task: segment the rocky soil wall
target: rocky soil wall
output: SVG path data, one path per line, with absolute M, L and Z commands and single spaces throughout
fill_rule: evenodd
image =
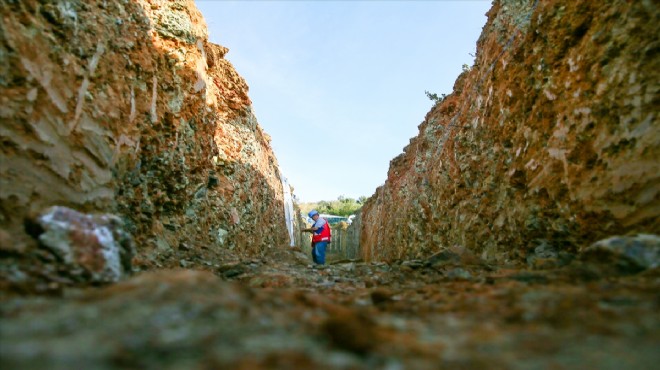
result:
M 228 49 L 208 42 L 207 27 L 193 1 L 179 0 L 84 1 L 80 0 L 10 0 L 0 3 L 0 204 L 0 271 L 4 281 L 26 286 L 34 278 L 67 282 L 81 277 L 64 277 L 62 262 L 37 240 L 43 231 L 38 217 L 50 206 L 64 206 L 85 213 L 109 213 L 118 215 L 125 231 L 133 236 L 136 247 L 131 269 L 177 266 L 208 266 L 237 255 L 258 255 L 267 249 L 288 246 L 279 169 L 268 139 L 252 113 L 247 84 L 224 57 Z
M 611 235 L 642 233 L 660 233 L 660 126 L 658 119 L 660 76 L 659 43 L 660 8 L 654 1 L 622 1 L 503 0 L 494 2 L 478 44 L 475 65 L 457 78 L 452 94 L 433 107 L 419 127 L 419 134 L 391 164 L 385 185 L 379 188 L 363 208 L 360 243 L 364 257 L 376 259 L 416 258 L 458 245 L 479 253 L 488 260 L 511 261 L 539 253 L 552 258 Z

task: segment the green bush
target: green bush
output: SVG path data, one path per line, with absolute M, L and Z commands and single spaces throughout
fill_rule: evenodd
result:
M 300 209 L 306 214 L 313 209 L 316 209 L 319 213 L 336 215 L 339 216 L 347 217 L 353 214 L 362 207 L 362 204 L 366 201 L 367 197 L 362 196 L 356 199 L 340 196 L 336 201 L 324 201 L 305 203 L 300 203 Z
M 426 96 L 431 100 L 435 102 L 436 104 L 441 102 L 446 98 L 447 94 L 441 94 L 439 97 L 438 95 L 434 93 L 430 93 L 429 91 L 425 91 Z

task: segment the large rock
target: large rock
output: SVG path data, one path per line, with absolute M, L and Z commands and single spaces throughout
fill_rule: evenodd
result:
M 100 283 L 117 281 L 123 276 L 131 273 L 131 262 L 134 252 L 134 247 L 131 236 L 124 231 L 121 219 L 113 215 L 87 215 L 65 207 L 52 207 L 36 218 L 36 223 L 39 227 L 37 237 L 42 247 L 51 251 L 56 257 L 56 261 L 66 266 L 69 270 L 69 274 L 77 276 L 88 281 Z
M 578 245 L 587 245 L 609 236 L 636 233 L 660 234 L 660 124 L 658 120 L 658 94 L 660 90 L 660 59 L 657 55 L 657 40 L 660 8 L 651 1 L 565 1 L 503 0 L 494 2 L 478 44 L 475 65 L 465 70 L 457 79 L 452 93 L 432 108 L 419 128 L 419 134 L 390 165 L 387 182 L 363 206 L 360 246 L 365 257 L 378 259 L 421 258 L 453 245 L 465 246 L 486 259 L 503 262 L 521 260 L 540 250 L 574 254 Z
M 651 235 L 643 234 L 635 236 L 617 236 L 601 240 L 584 249 L 581 253 L 581 259 L 588 262 L 609 265 L 615 267 L 622 272 L 637 272 L 649 269 L 654 269 L 660 267 L 660 237 L 656 235 Z

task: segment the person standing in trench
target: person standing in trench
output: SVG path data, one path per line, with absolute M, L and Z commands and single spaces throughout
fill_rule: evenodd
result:
M 322 218 L 316 210 L 312 210 L 307 214 L 314 222 L 310 228 L 301 230 L 303 231 L 312 233 L 312 258 L 315 264 L 321 265 L 325 265 L 325 252 L 331 236 L 329 223 L 326 219 Z

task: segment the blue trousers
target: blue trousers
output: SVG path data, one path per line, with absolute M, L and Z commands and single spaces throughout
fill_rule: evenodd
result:
M 312 256 L 314 263 L 322 265 L 325 264 L 325 258 L 326 248 L 328 243 L 326 242 L 316 242 L 318 243 L 313 243 L 312 252 Z

